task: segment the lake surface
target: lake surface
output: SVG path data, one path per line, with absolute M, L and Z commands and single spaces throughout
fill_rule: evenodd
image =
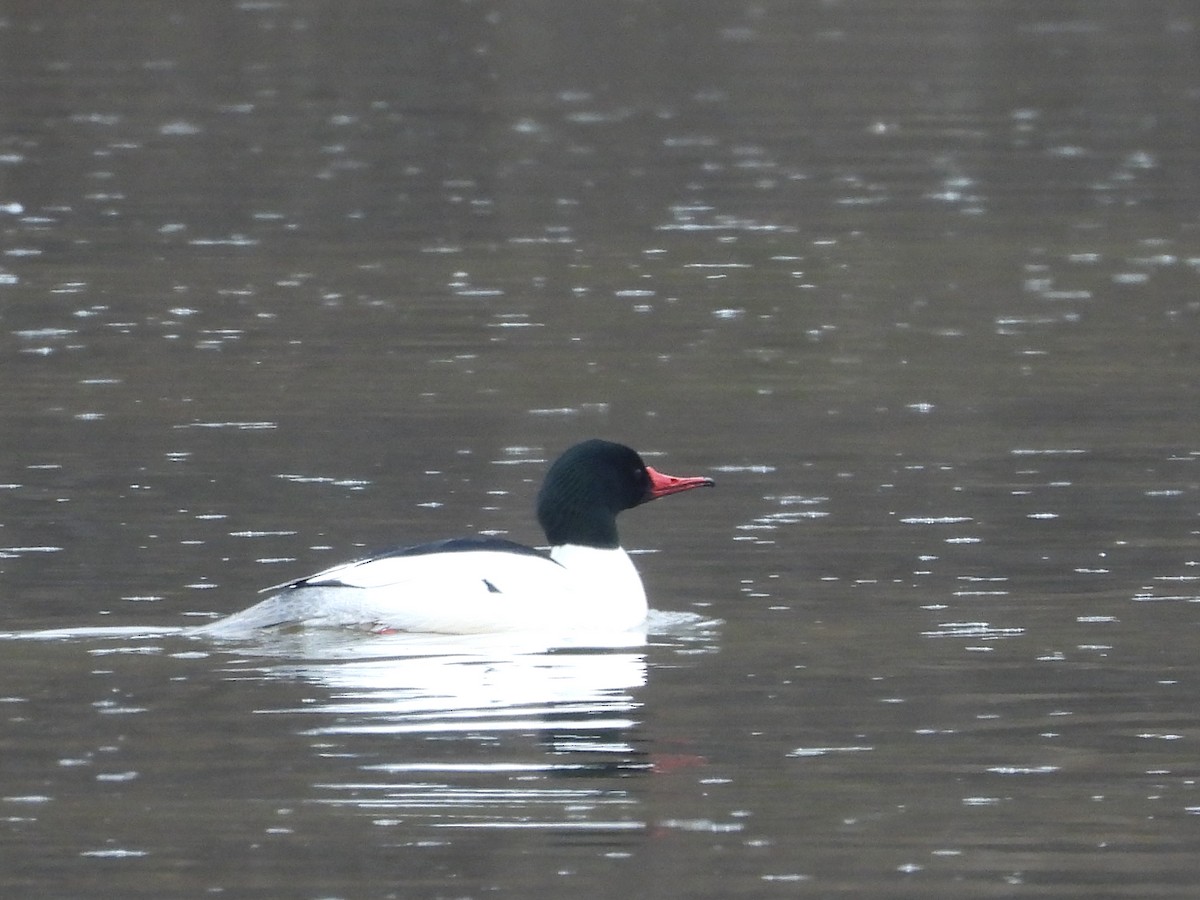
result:
M 1200 877 L 1200 426 L 1200 14 L 1191 3 L 984 3 L 961 0 L 778 2 L 56 2 L 0 4 L 0 894 L 44 897 L 549 898 L 566 897 L 1194 897 Z M 625 441 L 667 472 L 713 476 L 718 487 L 635 510 L 620 520 L 655 610 L 646 634 L 552 646 L 531 639 L 313 634 L 220 645 L 171 631 L 250 605 L 257 590 L 384 546 L 479 532 L 539 543 L 531 502 L 549 459 L 591 435 Z

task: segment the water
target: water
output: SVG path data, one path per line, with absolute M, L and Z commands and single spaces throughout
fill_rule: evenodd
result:
M 1194 710 L 1200 444 L 1197 439 L 1197 16 L 1189 4 L 839 3 L 476 3 L 0 4 L 0 563 L 1 633 L 0 888 L 13 896 L 534 897 L 562 896 L 1193 897 L 1200 812 Z M 713 475 L 718 489 L 633 510 L 620 522 L 657 612 L 644 639 L 562 648 L 529 641 L 318 635 L 248 644 L 201 643 L 172 631 L 252 603 L 256 590 L 383 546 L 480 531 L 536 543 L 531 501 L 547 462 L 564 446 L 593 434 L 632 443 L 664 470 Z

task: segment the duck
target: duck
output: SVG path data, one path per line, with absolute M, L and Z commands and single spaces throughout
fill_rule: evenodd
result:
M 491 536 L 468 536 L 397 548 L 342 564 L 263 590 L 271 596 L 244 610 L 190 630 L 218 637 L 238 637 L 270 630 L 321 627 L 353 628 L 379 633 L 477 634 L 522 631 L 622 631 L 643 626 L 649 610 L 642 580 L 619 539 L 616 520 L 619 513 L 666 496 L 715 485 L 709 476 L 669 476 L 647 465 L 637 452 L 624 444 L 592 438 L 567 448 L 549 467 L 536 499 L 536 516 L 549 546 L 546 550 Z

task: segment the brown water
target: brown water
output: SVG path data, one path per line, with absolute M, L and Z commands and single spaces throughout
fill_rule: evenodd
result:
M 1200 439 L 1195 412 L 1200 376 L 1200 15 L 1189 2 L 598 2 L 49 2 L 0 4 L 0 631 L 86 630 L 0 643 L 0 894 L 51 897 L 1194 897 L 1200 876 L 1200 656 Z M 191 624 L 248 605 L 259 588 L 383 546 L 482 530 L 536 543 L 531 500 L 548 458 L 592 434 L 630 442 L 668 471 L 713 475 L 719 489 L 653 504 L 622 519 L 657 613 L 644 646 L 551 649 L 527 642 L 326 635 L 240 647 L 94 628 Z

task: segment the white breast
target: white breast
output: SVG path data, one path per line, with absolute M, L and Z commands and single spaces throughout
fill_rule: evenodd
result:
M 642 580 L 628 555 L 622 548 L 602 549 L 568 544 L 552 548 L 551 557 L 569 572 L 578 597 L 579 613 L 582 624 L 588 624 L 588 619 L 594 616 L 597 624 L 612 628 L 631 628 L 643 623 L 649 610 Z

